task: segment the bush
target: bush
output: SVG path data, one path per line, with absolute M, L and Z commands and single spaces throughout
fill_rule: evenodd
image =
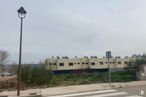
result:
M 29 64 L 30 65 L 23 65 L 21 71 L 22 82 L 26 85 L 29 86 L 34 86 L 37 85 L 35 86 L 48 85 L 51 81 L 53 76 L 51 70 L 46 70 L 44 65 L 43 65 L 40 67 L 35 67 Z
M 60 74 L 56 75 L 51 72 L 51 70 L 46 70 L 44 66 L 38 67 L 33 67 L 29 65 L 25 65 L 22 69 L 22 80 L 26 86 L 43 86 L 41 85 L 48 86 L 60 86 L 73 85 L 82 84 L 99 83 L 103 83 L 108 82 L 108 76 L 109 78 L 108 72 L 98 73 L 84 73 L 80 74 L 76 73 L 72 74 Z M 136 74 L 135 72 L 131 70 L 128 70 L 126 71 L 112 72 L 111 74 L 111 78 L 112 82 L 125 82 L 132 81 L 136 80 Z
M 0 80 L 0 91 L 2 91 L 4 89 L 12 89 L 16 88 L 17 83 L 17 79 L 16 76 L 9 76 L 7 77 L 1 77 Z
M 111 73 L 111 76 L 112 82 L 125 82 L 132 81 L 136 80 L 136 73 L 133 71 L 119 71 L 121 72 L 117 72 Z
M 90 84 L 90 81 L 86 80 L 82 81 L 81 80 L 80 84 Z

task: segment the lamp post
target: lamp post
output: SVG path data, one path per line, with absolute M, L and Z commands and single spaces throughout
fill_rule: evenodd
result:
M 18 16 L 21 20 L 20 31 L 20 41 L 19 54 L 19 60 L 18 73 L 18 79 L 17 77 L 18 82 L 16 83 L 18 83 L 17 88 L 17 96 L 21 95 L 20 94 L 20 90 L 21 76 L 21 60 L 22 46 L 22 33 L 23 21 L 24 17 L 25 19 L 26 13 L 27 13 L 23 7 L 21 7 L 16 11 L 18 12 Z

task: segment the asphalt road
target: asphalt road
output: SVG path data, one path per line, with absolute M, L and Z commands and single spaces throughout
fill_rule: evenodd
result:
M 146 97 L 146 84 L 145 86 L 141 86 L 131 87 L 125 88 L 117 89 L 118 91 L 122 91 L 126 92 L 131 95 L 138 95 L 144 97 Z M 120 97 L 124 97 L 122 96 L 117 96 Z
M 67 94 L 54 96 L 47 96 L 50 97 L 146 97 L 146 86 L 135 86 L 137 87 L 132 87 L 122 88 L 116 89 L 102 90 L 96 91 L 84 92 L 71 94 Z

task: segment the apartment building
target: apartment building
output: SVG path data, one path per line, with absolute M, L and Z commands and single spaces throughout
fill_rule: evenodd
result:
M 87 69 L 94 70 L 108 70 L 108 59 L 104 58 L 106 57 L 100 58 L 96 57 L 98 56 L 93 56 L 89 57 L 85 56 L 83 58 L 79 58 L 75 57 L 76 58 L 70 58 L 66 56 L 64 57 L 56 57 L 48 58 L 45 60 L 47 65 L 47 68 L 53 70 L 57 71 L 68 70 L 79 70 L 83 69 L 83 70 Z M 128 66 L 129 62 L 133 60 L 135 58 L 129 57 L 122 58 L 118 57 L 114 57 L 116 58 L 110 58 L 109 60 L 110 68 L 113 69 L 123 69 Z

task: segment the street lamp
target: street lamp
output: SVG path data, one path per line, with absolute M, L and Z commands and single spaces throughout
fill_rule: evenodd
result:
M 23 21 L 24 17 L 25 19 L 26 13 L 27 13 L 23 7 L 21 7 L 16 11 L 18 12 L 18 16 L 21 20 L 20 31 L 20 41 L 19 54 L 19 61 L 18 72 L 18 76 L 17 81 L 18 79 L 17 92 L 17 96 L 21 95 L 20 94 L 20 89 L 21 75 L 21 60 L 22 46 L 22 33 Z

